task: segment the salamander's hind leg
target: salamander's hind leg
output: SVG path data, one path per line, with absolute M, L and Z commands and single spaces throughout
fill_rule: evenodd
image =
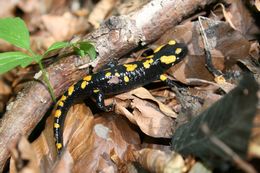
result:
M 173 80 L 169 79 L 166 74 L 162 74 L 161 76 L 160 74 L 160 80 L 164 82 L 167 86 L 172 87 L 176 87 L 182 89 L 183 89 L 183 86 L 182 86 Z
M 97 89 L 94 89 L 93 93 L 94 91 L 93 97 L 96 101 L 96 103 L 99 109 L 100 109 L 107 112 L 112 111 L 114 109 L 114 105 L 112 104 L 111 104 L 107 106 L 104 104 L 104 94 L 101 90 Z
M 148 57 L 153 55 L 154 54 L 154 50 L 150 48 L 147 49 L 143 52 L 141 56 L 144 57 Z

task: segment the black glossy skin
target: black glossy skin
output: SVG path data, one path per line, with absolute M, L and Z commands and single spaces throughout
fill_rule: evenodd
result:
M 87 76 L 75 84 L 70 87 L 64 94 L 57 104 L 56 111 L 54 117 L 54 133 L 56 141 L 56 146 L 59 154 L 62 148 L 63 144 L 62 134 L 65 118 L 68 110 L 75 100 L 79 97 L 89 97 L 91 96 L 96 99 L 97 105 L 101 110 L 107 111 L 111 111 L 114 107 L 112 105 L 104 106 L 104 96 L 111 95 L 124 92 L 147 84 L 153 81 L 157 80 L 161 80 L 167 83 L 168 79 L 164 74 L 165 71 L 175 64 L 179 62 L 184 58 L 187 53 L 187 48 L 185 44 L 177 43 L 172 39 L 168 44 L 162 46 L 154 51 L 153 55 L 148 57 L 142 61 L 138 61 L 132 62 L 126 65 L 125 64 L 116 66 Z M 166 62 L 162 59 L 167 58 Z M 173 54 L 175 58 L 171 58 Z

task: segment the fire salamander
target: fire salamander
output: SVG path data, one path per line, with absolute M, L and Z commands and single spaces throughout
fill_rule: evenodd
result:
M 104 106 L 104 97 L 107 95 L 111 95 L 124 92 L 147 84 L 151 82 L 156 80 L 160 80 L 168 84 L 172 81 L 164 74 L 169 68 L 179 62 L 184 58 L 187 53 L 187 49 L 186 45 L 182 43 L 178 43 L 174 40 L 170 40 L 167 44 L 163 45 L 152 51 L 151 55 L 147 56 L 144 60 L 134 62 L 126 64 L 118 65 L 90 75 L 85 76 L 82 80 L 71 86 L 68 89 L 60 99 L 57 104 L 56 110 L 54 114 L 54 134 L 56 141 L 56 147 L 59 155 L 63 146 L 63 128 L 66 115 L 70 107 L 77 98 L 83 96 L 84 98 L 92 96 L 96 101 L 98 108 L 104 111 L 109 111 L 113 110 L 113 105 Z

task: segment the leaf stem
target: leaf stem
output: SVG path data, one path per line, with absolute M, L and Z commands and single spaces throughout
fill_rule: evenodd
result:
M 27 50 L 32 54 L 32 56 L 36 62 L 37 62 L 39 66 L 41 71 L 42 71 L 43 77 L 44 82 L 46 83 L 50 93 L 51 97 L 54 102 L 56 102 L 56 99 L 53 88 L 50 82 L 49 77 L 41 61 L 37 59 L 38 54 L 37 56 L 31 49 Z M 42 56 L 41 55 L 38 56 L 41 56 L 40 60 L 41 58 L 42 60 Z
M 49 91 L 51 95 L 52 100 L 55 102 L 56 102 L 56 97 L 55 97 L 53 88 L 50 82 L 49 77 L 46 71 L 43 66 L 42 62 L 40 60 L 38 63 L 41 70 L 43 74 L 44 81 L 45 81 L 49 89 Z

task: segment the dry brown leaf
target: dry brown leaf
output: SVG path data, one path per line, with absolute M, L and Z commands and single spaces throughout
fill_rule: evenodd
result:
M 183 61 L 175 66 L 175 68 L 170 68 L 170 70 L 168 70 L 169 74 L 170 74 L 183 83 L 188 84 L 189 84 L 187 79 L 192 78 L 197 78 L 206 80 L 211 81 L 213 81 L 213 77 L 206 68 L 205 65 L 205 57 L 201 55 L 188 55 Z
M 39 3 L 39 1 L 35 0 L 20 0 L 22 1 L 18 1 L 18 6 L 22 12 L 23 11 L 25 13 L 32 13 L 30 14 L 36 16 L 36 14 L 45 13 L 47 12 L 43 10 L 47 10 L 46 5 L 46 3 Z
M 251 60 L 253 59 L 245 59 L 243 60 L 239 60 L 239 62 L 243 64 L 248 70 L 251 70 L 249 71 L 256 75 L 260 75 L 260 68 L 254 64 L 256 63 Z
M 87 29 L 88 25 L 84 18 L 76 17 L 71 14 L 72 13 L 66 12 L 68 13 L 64 13 L 62 16 L 58 16 L 49 14 L 44 15 L 41 17 L 43 24 L 46 28 L 51 34 L 55 41 L 61 41 L 70 39 L 74 35 L 79 33 L 83 33 Z M 58 26 L 57 24 L 58 22 Z
M 113 173 L 118 171 L 112 166 L 108 166 L 110 167 L 107 167 L 101 170 L 99 170 L 99 172 L 106 173 Z
M 230 27 L 230 25 L 225 22 L 213 20 L 206 18 L 203 22 L 205 33 L 215 33 L 213 34 L 207 34 L 207 39 L 209 46 L 213 49 L 215 49 L 222 52 L 218 54 L 222 57 L 214 57 L 212 53 L 212 57 L 214 63 L 214 58 L 218 59 L 223 58 L 225 57 L 225 61 L 221 61 L 226 64 L 224 65 L 225 69 L 229 68 L 236 63 L 238 59 L 243 59 L 247 57 L 250 49 L 250 44 L 248 40 L 239 32 Z M 211 53 L 213 52 L 212 50 Z
M 39 173 L 41 172 L 38 165 L 36 157 L 36 154 L 30 143 L 28 141 L 23 135 L 19 140 L 15 148 L 11 148 L 11 152 L 12 158 L 11 156 L 10 171 L 12 173 Z
M 32 143 L 32 147 L 33 147 L 36 153 L 38 166 L 42 165 L 41 166 L 45 169 L 46 172 L 47 170 L 49 171 L 51 170 L 55 161 L 56 155 L 56 149 L 53 136 L 53 117 L 51 116 L 47 119 L 46 123 L 46 127 L 45 128 L 38 138 Z
M 228 12 L 223 4 L 220 4 L 220 5 L 222 8 L 223 13 L 225 18 L 230 25 L 233 29 L 238 30 L 235 25 L 234 25 L 232 21 L 233 15 L 229 12 Z
M 12 51 L 15 49 L 15 46 L 14 46 L 7 42 L 2 40 L 0 40 L 0 50 L 1 52 Z
M 46 122 L 46 126 L 44 130 L 38 138 L 34 141 L 32 145 L 36 152 L 37 156 L 37 163 L 42 166 L 45 170 L 45 172 L 49 172 L 54 169 L 55 170 L 69 170 L 73 168 L 73 165 L 70 165 L 80 156 L 79 152 L 85 151 L 89 146 L 85 145 L 80 145 L 84 140 L 87 136 L 88 132 L 91 133 L 91 129 L 93 122 L 93 116 L 90 110 L 86 108 L 85 104 L 80 105 L 76 105 L 71 108 L 67 115 L 67 118 L 65 123 L 64 136 L 64 143 L 66 144 L 69 137 L 70 141 L 64 148 L 63 154 L 61 160 L 57 158 L 57 153 L 56 148 L 54 143 L 53 130 L 53 116 L 49 117 Z M 57 163 L 54 167 L 55 158 L 58 159 Z M 82 139 L 83 137 L 82 141 L 78 141 Z M 75 135 L 79 135 L 75 137 Z M 85 136 L 82 135 L 87 135 Z
M 179 154 L 172 152 L 166 152 L 158 150 L 150 149 L 144 149 L 134 152 L 136 159 L 137 162 L 143 167 L 147 169 L 151 172 L 162 173 L 181 173 L 188 170 L 187 169 L 185 166 L 185 163 L 183 159 Z
M 1 79 L 0 82 L 0 112 L 3 112 L 5 108 L 6 104 L 9 99 L 11 95 L 11 87 L 4 82 L 5 81 Z
M 191 29 L 194 27 L 194 22 L 184 22 L 186 23 L 182 24 L 176 26 L 169 30 L 156 41 L 157 46 L 167 43 L 169 40 L 174 39 L 178 41 L 178 42 L 182 42 L 189 43 L 191 40 L 192 42 L 193 32 L 195 32 Z
M 71 108 L 68 113 L 64 127 L 64 131 L 63 135 L 64 139 L 64 144 L 66 144 L 67 148 L 71 154 L 75 162 L 79 159 L 80 159 L 82 153 L 83 154 L 87 151 L 92 147 L 93 138 L 92 135 L 92 131 L 94 120 L 94 118 L 90 109 L 86 107 L 84 103 L 80 103 L 82 104 L 77 104 L 71 107 Z
M 257 110 L 257 115 L 255 116 L 254 123 L 254 128 L 252 129 L 252 133 L 249 145 L 248 154 L 250 158 L 260 158 L 260 125 L 259 127 L 260 121 L 260 109 Z
M 243 59 L 247 57 L 250 49 L 250 44 L 248 40 L 244 38 L 244 37 L 240 32 L 236 31 L 230 27 L 230 25 L 225 22 L 220 21 L 216 21 L 209 19 L 203 21 L 203 26 L 206 33 L 215 33 L 207 35 L 208 43 L 212 49 L 211 52 L 213 64 L 217 69 L 222 71 L 229 70 L 233 67 L 236 63 L 238 59 Z M 205 66 L 205 62 L 204 45 L 203 45 L 199 30 L 199 26 L 197 22 L 193 22 L 192 25 L 189 23 L 176 27 L 173 31 L 169 32 L 174 36 L 179 33 L 183 33 L 184 31 L 177 31 L 180 29 L 186 29 L 185 35 L 191 35 L 188 33 L 192 32 L 193 36 L 191 37 L 188 36 L 184 38 L 191 39 L 185 41 L 193 44 L 189 44 L 189 53 L 182 62 L 171 68 L 168 72 L 178 80 L 186 84 L 188 84 L 187 78 L 194 78 L 203 79 L 209 81 L 214 81 L 213 75 L 209 72 Z
M 179 102 L 178 98 L 177 98 L 175 93 L 167 86 L 164 87 L 150 90 L 151 94 L 155 97 L 156 97 L 157 100 L 163 103 L 173 110 L 174 112 L 179 113 L 180 111 L 181 104 Z
M 120 101 L 118 98 L 117 100 L 115 110 L 116 113 L 120 115 L 124 115 L 131 123 L 136 124 L 137 124 L 135 119 L 134 118 L 133 114 L 127 109 L 130 105 L 130 103 L 127 103 L 126 105 L 126 101 Z
M 116 108 L 115 113 L 121 114 L 125 116 L 133 123 L 139 126 L 140 129 L 146 134 L 153 137 L 170 137 L 172 134 L 172 128 L 175 122 L 171 117 L 176 117 L 176 114 L 169 108 L 165 105 L 160 102 L 151 95 L 146 89 L 142 88 L 138 88 L 134 90 L 115 96 L 116 100 Z M 130 112 L 127 108 L 130 107 L 133 111 Z M 158 103 L 159 109 L 157 106 Z M 131 100 L 131 102 L 128 101 Z
M 172 136 L 174 123 L 175 123 L 174 119 L 171 118 L 166 116 L 160 111 L 155 108 L 154 109 L 154 105 L 146 101 L 137 98 L 135 99 L 134 99 L 132 103 L 133 111 L 133 115 L 135 120 L 137 124 L 144 133 L 150 136 L 155 137 L 159 137 L 168 138 Z
M 118 4 L 119 4 L 119 5 L 115 7 L 117 11 L 119 14 L 120 15 L 124 15 L 129 14 L 129 13 L 134 11 L 140 8 L 145 4 L 150 1 L 148 0 L 128 0 L 123 3 L 119 2 L 121 3 L 116 3 Z
M 260 0 L 255 0 L 255 5 L 258 11 L 260 11 Z
M 9 1 L 8 3 L 5 1 L 1 0 L 0 3 L 1 10 L 0 11 L 0 18 L 11 17 L 9 16 L 14 16 L 14 10 L 18 2 L 19 1 Z
M 84 142 L 88 149 L 82 152 L 80 160 L 78 157 L 74 167 L 74 171 L 79 172 L 95 172 L 99 170 L 112 169 L 108 167 L 115 167 L 115 165 L 110 158 L 110 153 L 113 149 L 117 155 L 122 159 L 129 146 L 131 146 L 134 148 L 140 143 L 139 139 L 138 134 L 131 129 L 125 120 L 120 117 L 116 116 L 112 114 L 106 114 L 101 116 L 94 119 L 94 123 L 92 135 L 93 140 Z
M 83 33 L 88 29 L 89 25 L 84 17 L 77 17 L 71 13 L 67 12 L 62 15 L 47 14 L 39 16 L 40 20 L 39 19 L 32 24 L 30 25 L 35 25 L 37 26 L 32 26 L 33 28 L 41 26 L 43 29 L 39 31 L 35 34 L 31 36 L 32 48 L 33 50 L 37 50 L 39 52 L 44 53 L 43 50 L 45 50 L 55 42 L 60 41 L 69 40 L 74 36 L 78 34 Z M 56 24 L 59 23 L 58 25 Z
M 225 8 L 223 4 L 220 4 L 222 8 L 223 12 L 225 18 L 232 28 L 239 31 L 244 34 L 249 32 L 248 31 L 253 23 L 253 19 L 250 13 L 244 4 L 244 2 L 240 0 L 228 0 L 227 2 L 231 5 L 227 8 Z
M 189 173 L 210 173 L 213 171 L 209 169 L 211 168 L 206 167 L 206 165 L 200 162 L 196 162 L 193 166 L 192 164 L 191 170 L 190 168 Z
M 171 147 L 170 145 L 158 144 L 155 142 L 151 142 L 152 139 L 147 138 L 149 139 L 144 139 L 143 143 L 142 141 L 142 146 L 140 147 L 145 148 L 147 148 L 155 150 L 158 150 L 166 152 L 171 152 Z
M 256 65 L 257 60 L 256 62 L 256 60 L 252 60 L 254 59 L 252 58 L 248 59 L 240 60 L 238 61 L 245 66 L 254 76 L 256 80 L 256 82 L 257 80 L 259 84 L 260 82 L 260 69 L 258 65 Z
M 260 146 L 259 141 L 254 141 L 249 143 L 249 148 L 248 153 L 250 157 L 254 158 L 258 158 L 259 160 L 260 156 Z
M 255 60 L 259 59 L 260 51 L 260 46 L 258 41 L 257 40 L 255 41 L 251 44 L 249 55 L 250 53 L 250 57 L 251 56 L 255 59 L 257 59 Z
M 154 97 L 151 95 L 149 91 L 142 87 L 138 88 L 134 90 L 130 91 L 130 93 L 142 99 L 149 100 L 151 100 L 157 103 L 159 107 L 160 110 L 166 115 L 170 117 L 175 118 L 177 117 L 176 113 L 172 111 L 169 107 L 164 104 L 163 104 Z
M 69 152 L 66 149 L 62 155 L 62 157 L 58 160 L 57 165 L 56 163 L 52 171 L 52 172 L 61 173 L 70 173 L 72 172 L 73 164 L 74 164 L 73 159 Z M 48 170 L 47 172 L 49 172 Z
M 88 20 L 94 27 L 94 28 L 98 28 L 100 24 L 105 18 L 115 5 L 117 2 L 117 0 L 103 0 L 99 1 L 97 5 L 94 8 L 90 14 Z
M 215 94 L 215 91 L 220 87 L 215 83 L 211 82 L 210 85 L 206 86 L 197 87 L 193 88 L 191 88 L 188 90 L 191 95 L 202 99 L 204 100 L 202 106 L 201 104 L 201 108 L 197 109 L 196 113 L 191 115 L 197 115 L 201 112 L 207 109 L 214 103 L 222 97 L 221 95 Z

